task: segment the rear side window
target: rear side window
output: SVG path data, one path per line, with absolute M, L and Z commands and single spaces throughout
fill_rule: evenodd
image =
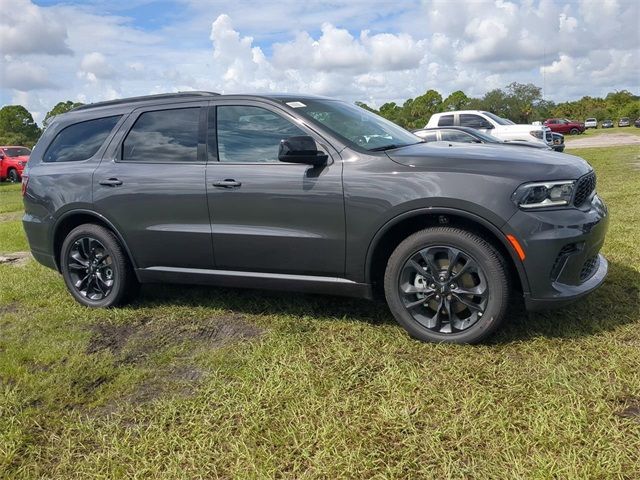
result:
M 492 124 L 482 117 L 478 115 L 472 114 L 460 114 L 460 126 L 462 126 L 479 129 L 484 128 L 491 128 Z
M 440 117 L 438 122 L 438 126 L 453 126 L 454 122 L 453 121 L 453 115 L 444 115 Z
M 95 155 L 122 116 L 111 116 L 74 124 L 67 127 L 60 131 L 48 148 L 43 159 L 44 162 L 66 162 L 81 161 L 89 159 Z
M 200 107 L 145 112 L 140 115 L 124 140 L 122 151 L 122 161 L 129 162 L 164 163 L 198 162 L 198 140 Z

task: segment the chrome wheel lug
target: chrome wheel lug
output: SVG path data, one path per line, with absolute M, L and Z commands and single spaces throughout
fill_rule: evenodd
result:
M 455 289 L 456 287 L 456 285 L 452 283 L 452 284 L 449 285 L 450 290 L 451 289 Z
M 438 300 L 441 298 L 440 295 L 436 295 L 435 297 L 437 301 Z

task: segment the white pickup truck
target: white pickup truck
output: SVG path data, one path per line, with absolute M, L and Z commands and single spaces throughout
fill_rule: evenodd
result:
M 543 125 L 521 124 L 517 124 L 507 119 L 502 118 L 489 112 L 476 110 L 466 110 L 464 111 L 457 111 L 437 113 L 432 115 L 425 128 L 452 126 L 459 126 L 470 127 L 491 135 L 506 141 L 524 141 L 538 143 L 543 143 L 551 147 L 553 146 L 553 136 L 551 130 L 547 127 Z

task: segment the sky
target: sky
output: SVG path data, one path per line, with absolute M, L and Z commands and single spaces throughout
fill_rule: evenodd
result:
M 545 99 L 559 101 L 578 99 L 585 95 L 602 96 L 611 91 L 626 89 L 640 94 L 640 0 L 289 0 L 122 0 L 106 1 L 0 0 L 0 104 L 24 104 L 39 122 L 58 101 L 92 102 L 129 96 L 188 90 L 208 90 L 222 93 L 301 92 L 362 101 L 377 107 L 388 101 L 402 102 L 433 88 L 445 96 L 459 89 L 473 97 L 514 82 L 533 83 L 542 88 Z

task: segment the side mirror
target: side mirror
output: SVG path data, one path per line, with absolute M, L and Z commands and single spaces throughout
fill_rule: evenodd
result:
M 325 165 L 328 159 L 328 155 L 318 151 L 316 144 L 312 137 L 308 136 L 294 136 L 281 140 L 279 147 L 278 159 L 283 162 L 307 164 L 315 166 Z
M 487 123 L 483 125 L 483 128 L 488 129 L 490 130 L 494 128 L 494 127 L 491 123 Z

